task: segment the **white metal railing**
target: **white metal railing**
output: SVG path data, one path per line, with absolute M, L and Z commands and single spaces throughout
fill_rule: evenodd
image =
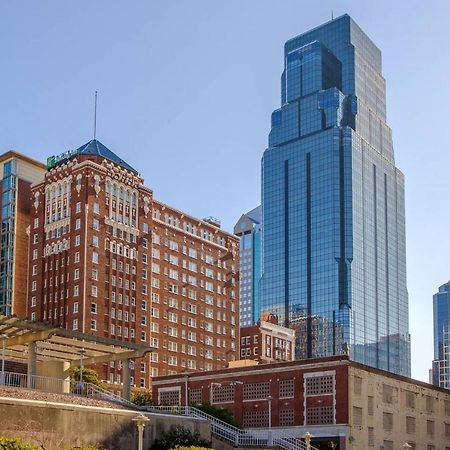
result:
M 0 386 L 6 386 L 10 387 L 31 389 L 49 393 L 64 394 L 71 394 L 103 400 L 112 402 L 135 409 L 138 409 L 135 404 L 94 384 L 85 382 L 33 375 L 9 372 L 0 372 Z
M 61 379 L 19 373 L 9 372 L 0 372 L 0 385 L 19 388 L 25 388 L 54 393 L 70 393 L 70 381 Z
M 231 443 L 235 446 L 250 446 L 273 447 L 278 447 L 285 450 L 308 450 L 307 446 L 300 438 L 287 435 L 285 430 L 277 429 L 240 429 L 208 414 L 196 408 L 188 406 L 150 406 L 145 409 L 150 412 L 180 415 L 205 419 L 210 422 L 212 434 Z M 318 450 L 314 447 L 310 446 L 310 450 Z

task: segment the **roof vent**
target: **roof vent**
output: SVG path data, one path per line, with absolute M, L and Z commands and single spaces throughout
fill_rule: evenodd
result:
M 221 227 L 221 221 L 218 219 L 212 216 L 210 216 L 203 219 L 203 220 L 208 223 L 219 228 Z

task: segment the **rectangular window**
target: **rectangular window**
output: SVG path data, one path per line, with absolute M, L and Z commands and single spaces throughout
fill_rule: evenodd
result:
M 243 387 L 243 400 L 262 399 L 266 399 L 270 394 L 270 382 L 263 382 L 261 383 L 245 383 Z
M 306 395 L 327 394 L 332 394 L 334 388 L 333 383 L 334 385 L 334 377 L 331 375 L 327 376 L 323 376 L 311 377 L 305 378 L 306 388 Z
M 393 414 L 388 412 L 383 412 L 383 430 L 386 431 L 391 432 L 393 429 Z
M 289 379 L 287 380 L 280 380 L 279 383 L 279 397 L 282 398 L 289 398 L 294 396 L 294 381 L 293 379 Z
M 73 319 L 72 329 L 74 330 L 78 330 L 78 319 Z

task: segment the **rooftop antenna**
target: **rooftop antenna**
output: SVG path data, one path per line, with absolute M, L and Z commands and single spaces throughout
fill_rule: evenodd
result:
M 96 132 L 97 114 L 97 96 L 98 92 L 96 90 L 95 92 L 95 99 L 94 116 L 94 141 L 96 138 Z
M 331 20 L 334 20 L 334 14 L 332 9 L 331 12 Z

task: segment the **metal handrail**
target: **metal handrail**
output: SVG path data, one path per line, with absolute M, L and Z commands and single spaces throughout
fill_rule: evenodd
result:
M 92 383 L 48 377 L 20 373 L 8 372 L 0 372 L 0 386 L 4 386 L 37 390 L 50 393 L 55 393 L 65 395 L 76 395 L 104 400 L 112 402 L 135 409 L 139 409 L 135 404 L 115 394 Z
M 240 429 L 200 410 L 194 407 L 188 406 L 151 406 L 146 408 L 147 411 L 170 414 L 182 415 L 192 417 L 206 419 L 211 423 L 211 430 L 212 434 L 230 442 L 236 446 L 254 446 L 279 447 L 285 450 L 308 450 L 306 444 L 297 437 L 286 435 L 286 430 L 274 429 Z M 315 447 L 311 446 L 310 450 L 317 450 Z

